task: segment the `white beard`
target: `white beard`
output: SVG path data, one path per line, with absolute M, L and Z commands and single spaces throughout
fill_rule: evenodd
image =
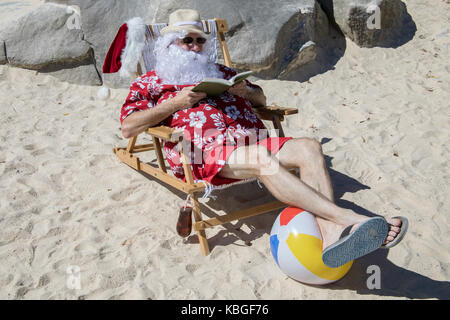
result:
M 172 43 L 168 48 L 166 47 L 156 51 L 156 60 L 155 71 L 162 80 L 163 84 L 167 84 L 182 85 L 199 83 L 205 78 L 224 78 L 223 74 L 215 63 L 211 61 L 207 53 L 197 53 L 193 51 L 187 51 Z

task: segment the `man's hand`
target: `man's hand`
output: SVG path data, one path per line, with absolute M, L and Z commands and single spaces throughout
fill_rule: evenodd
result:
M 199 101 L 207 96 L 206 93 L 200 92 L 193 92 L 192 89 L 195 86 L 191 86 L 189 87 L 185 87 L 173 98 L 172 99 L 173 105 L 174 103 L 175 108 L 174 112 L 192 107 L 193 105 Z
M 227 91 L 232 94 L 240 96 L 244 98 L 248 98 L 248 88 L 245 81 L 241 81 L 228 89 Z

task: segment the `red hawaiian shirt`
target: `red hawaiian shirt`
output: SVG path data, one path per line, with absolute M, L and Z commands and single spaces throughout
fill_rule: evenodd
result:
M 220 185 L 230 183 L 237 180 L 220 177 L 218 174 L 226 162 L 231 153 L 239 146 L 255 143 L 266 146 L 271 153 L 275 154 L 289 138 L 269 138 L 267 130 L 263 123 L 252 110 L 250 102 L 244 98 L 227 92 L 218 97 L 208 97 L 201 100 L 190 108 L 175 112 L 160 124 L 183 130 L 184 140 L 190 142 L 190 156 L 192 172 L 195 181 L 207 181 L 214 185 Z M 121 110 L 120 123 L 131 113 L 154 107 L 168 99 L 175 97 L 184 87 L 196 84 L 180 85 L 162 84 L 162 79 L 152 70 L 134 81 L 130 88 L 130 92 Z M 178 143 L 163 140 L 163 147 L 167 160 L 174 175 L 178 178 L 185 180 Z M 226 80 L 232 77 L 238 72 L 223 65 L 218 65 Z M 245 80 L 249 87 L 256 88 L 260 87 Z

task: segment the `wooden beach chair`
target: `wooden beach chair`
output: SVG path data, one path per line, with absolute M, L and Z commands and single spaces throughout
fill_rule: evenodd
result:
M 144 133 L 150 134 L 153 143 L 137 145 L 137 137 L 130 138 L 127 147 L 118 147 L 113 149 L 119 160 L 138 171 L 144 172 L 190 196 L 194 218 L 193 229 L 197 233 L 202 253 L 206 256 L 210 252 L 206 234 L 206 229 L 224 224 L 286 207 L 284 203 L 276 201 L 239 211 L 204 220 L 202 214 L 199 203 L 199 194 L 205 192 L 205 183 L 195 183 L 193 177 L 188 157 L 181 151 L 184 171 L 186 182 L 175 177 L 166 166 L 162 148 L 162 140 L 177 142 L 182 146 L 183 133 L 171 128 L 162 126 L 148 128 Z M 232 67 L 231 61 L 224 34 L 228 31 L 226 20 L 216 18 L 208 20 L 202 20 L 204 31 L 209 32 L 221 49 L 225 66 Z M 254 112 L 263 120 L 270 120 L 280 136 L 285 136 L 281 124 L 285 116 L 298 113 L 297 108 L 287 108 L 273 105 L 255 108 Z M 159 34 L 159 30 L 167 24 L 153 24 L 147 26 L 147 43 L 138 66 L 138 75 L 146 73 L 149 69 L 151 55 L 149 51 L 152 47 L 152 43 Z M 135 155 L 138 153 L 151 151 L 155 151 L 158 167 L 142 161 Z

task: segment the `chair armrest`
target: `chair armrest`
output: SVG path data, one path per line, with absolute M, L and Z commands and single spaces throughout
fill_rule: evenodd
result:
M 152 127 L 147 129 L 145 132 L 149 134 L 158 138 L 163 139 L 167 141 L 176 142 L 183 138 L 183 130 L 179 130 L 165 126 L 155 126 L 157 127 Z
M 265 109 L 270 110 L 270 112 L 272 112 L 281 115 L 288 115 L 297 114 L 298 112 L 298 108 L 285 107 L 281 107 L 275 104 L 273 104 L 269 106 L 265 106 Z
M 253 111 L 263 120 L 273 120 L 273 116 L 278 116 L 282 122 L 284 120 L 284 116 L 288 115 L 297 114 L 298 112 L 298 108 L 281 107 L 277 105 L 273 104 L 274 105 L 253 108 Z

